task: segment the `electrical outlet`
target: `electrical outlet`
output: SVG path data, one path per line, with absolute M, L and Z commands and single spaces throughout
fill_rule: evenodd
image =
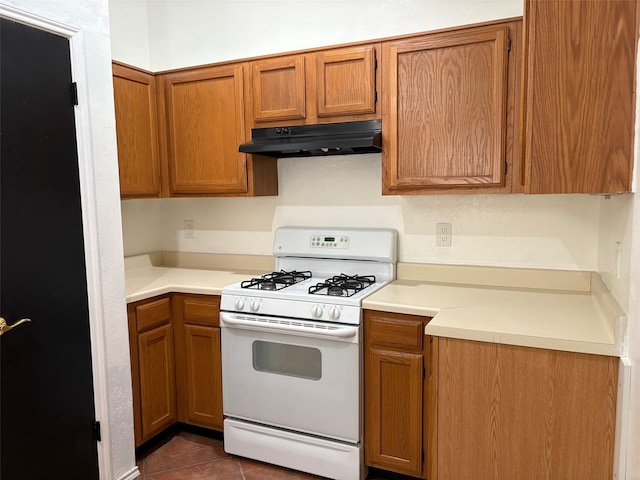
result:
M 436 226 L 436 246 L 443 247 L 451 247 L 452 227 L 450 223 L 438 223 Z
M 184 238 L 189 239 L 193 239 L 195 238 L 194 225 L 194 221 L 192 220 L 184 220 Z

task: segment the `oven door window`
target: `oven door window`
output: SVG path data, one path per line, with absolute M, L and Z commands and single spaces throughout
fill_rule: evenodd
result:
M 321 352 L 318 348 L 255 340 L 252 345 L 253 355 L 253 368 L 257 371 L 283 375 L 313 380 L 320 380 L 322 376 L 322 359 Z

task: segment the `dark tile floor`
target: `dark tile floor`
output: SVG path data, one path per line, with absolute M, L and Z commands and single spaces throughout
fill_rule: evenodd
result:
M 138 467 L 141 473 L 140 480 L 260 480 L 264 479 L 283 480 L 317 480 L 322 477 L 309 475 L 238 457 L 232 456 L 224 452 L 222 440 L 182 431 L 165 438 L 142 454 L 138 459 Z
M 227 454 L 223 448 L 223 443 L 221 439 L 186 431 L 175 431 L 150 445 L 145 446 L 139 453 L 137 464 L 141 474 L 138 480 L 319 480 L 323 478 Z M 388 477 L 378 473 L 369 475 L 368 480 L 383 480 L 396 477 Z

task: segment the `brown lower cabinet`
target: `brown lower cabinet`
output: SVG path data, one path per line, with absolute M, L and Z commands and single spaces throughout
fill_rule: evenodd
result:
M 426 479 L 449 480 L 487 479 L 550 480 L 611 480 L 613 468 L 618 373 L 619 359 L 613 357 L 429 336 L 424 335 L 424 328 L 430 318 L 365 310 L 364 317 L 365 462 L 369 466 Z
M 364 314 L 364 358 L 365 462 L 369 466 L 422 478 L 432 478 L 431 471 L 436 467 L 433 463 L 435 403 L 433 384 L 435 371 L 432 367 L 432 338 L 424 335 L 424 327 L 430 318 L 418 316 L 397 314 L 366 310 Z
M 364 310 L 364 444 L 366 465 L 421 478 L 437 480 L 482 479 L 571 479 L 610 480 L 612 475 L 617 395 L 618 358 L 612 357 L 428 336 L 423 333 L 429 317 Z M 135 442 L 137 447 L 177 421 L 222 431 L 222 399 L 219 296 L 168 294 L 128 305 L 134 412 Z
M 610 480 L 613 475 L 613 460 L 615 428 L 618 358 L 612 357 L 445 338 L 438 338 L 439 365 L 437 429 L 438 433 L 437 480 L 481 479 L 558 480 Z
M 135 443 L 137 447 L 178 421 L 188 424 L 222 431 L 222 403 L 219 313 L 219 296 L 181 294 L 168 294 L 129 304 L 128 311 L 133 397 Z
M 221 334 L 219 324 L 220 296 L 173 294 L 173 308 L 176 332 L 176 359 L 178 414 L 178 420 L 184 423 L 222 431 L 223 425 L 221 356 Z
M 177 413 L 175 391 L 175 372 L 173 327 L 171 313 L 170 296 L 167 295 L 128 305 L 128 315 L 133 393 L 135 443 L 138 446 L 165 429 L 177 421 Z

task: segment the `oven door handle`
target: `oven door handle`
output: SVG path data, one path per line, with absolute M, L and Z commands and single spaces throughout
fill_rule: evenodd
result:
M 242 316 L 226 312 L 220 312 L 221 326 L 235 327 L 286 334 L 286 333 L 312 337 L 331 338 L 345 340 L 357 336 L 358 332 L 358 326 L 348 325 L 338 325 L 330 324 L 324 325 L 317 322 L 311 322 L 303 320 L 289 320 L 270 317 L 256 317 Z

